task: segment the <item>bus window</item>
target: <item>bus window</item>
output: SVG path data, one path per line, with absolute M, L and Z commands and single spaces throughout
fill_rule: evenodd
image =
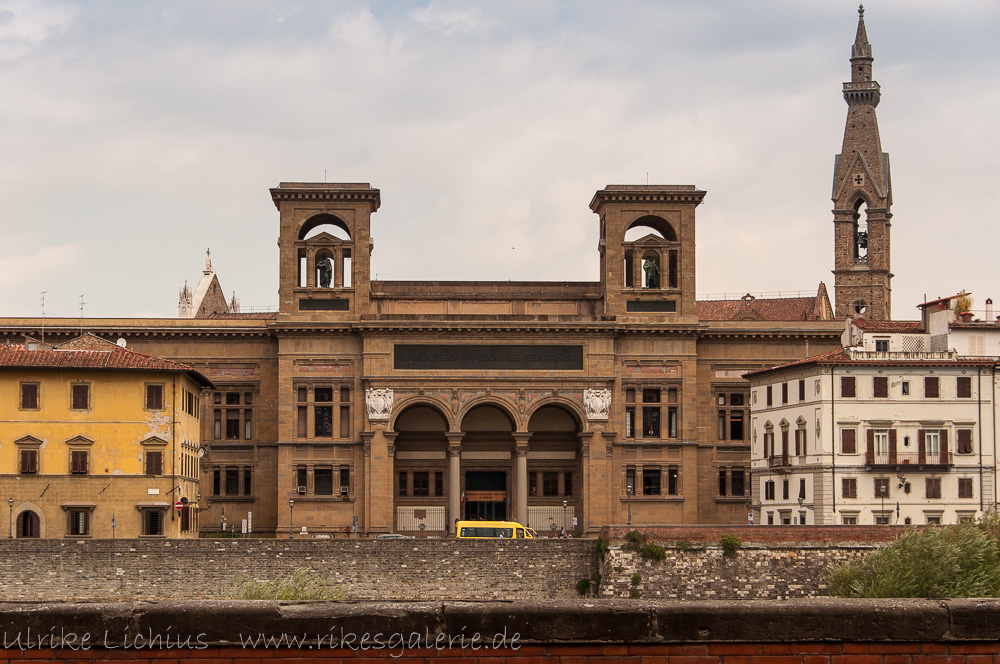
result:
M 523 529 L 518 528 L 516 531 L 517 533 L 517 538 L 523 538 L 525 537 L 525 533 Z
M 513 538 L 513 528 L 500 528 L 496 530 L 501 532 L 504 538 Z

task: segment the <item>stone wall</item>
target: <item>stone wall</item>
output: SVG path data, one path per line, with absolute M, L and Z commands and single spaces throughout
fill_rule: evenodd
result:
M 201 599 L 215 597 L 224 588 L 246 578 L 270 578 L 304 568 L 320 571 L 342 587 L 349 599 L 535 599 L 576 597 L 576 582 L 595 573 L 594 541 L 568 539 L 484 541 L 432 540 L 301 540 L 262 539 L 142 540 L 13 540 L 0 540 L 0 595 L 7 600 L 74 600 Z
M 1000 600 L 822 600 L 767 602 L 681 602 L 553 600 L 538 602 L 274 602 L 270 601 L 91 603 L 0 603 L 1 662 L 74 663 L 132 660 L 154 664 L 201 661 L 211 664 L 344 664 L 375 660 L 413 664 L 449 661 L 459 664 L 742 664 L 765 661 L 786 664 L 895 664 L 942 662 L 969 664 L 1000 659 Z

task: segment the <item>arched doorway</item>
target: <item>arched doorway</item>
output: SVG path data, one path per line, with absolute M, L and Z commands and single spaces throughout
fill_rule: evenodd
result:
M 462 419 L 461 428 L 463 432 L 461 458 L 462 502 L 460 517 L 467 520 L 507 520 L 513 517 L 512 488 L 512 466 L 515 424 L 508 413 L 500 407 L 492 404 L 482 404 L 471 409 Z
M 527 485 L 528 525 L 541 534 L 555 534 L 565 528 L 566 532 L 576 534 L 578 527 L 583 491 L 582 456 L 580 452 L 580 423 L 575 414 L 566 408 L 554 404 L 543 406 L 533 413 L 527 426 L 531 435 L 528 446 L 527 467 Z
M 25 510 L 18 514 L 16 523 L 17 527 L 16 538 L 40 538 L 40 520 L 37 514 L 30 510 Z
M 446 418 L 435 406 L 424 404 L 415 404 L 404 409 L 393 424 L 397 433 L 393 458 L 394 526 L 396 532 L 414 535 L 445 535 L 449 518 L 447 503 L 449 482 L 447 453 L 448 443 L 445 434 L 449 428 Z

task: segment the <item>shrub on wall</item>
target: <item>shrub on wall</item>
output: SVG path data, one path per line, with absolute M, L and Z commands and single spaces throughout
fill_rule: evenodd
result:
M 833 567 L 828 577 L 828 591 L 830 595 L 848 597 L 890 597 L 931 598 L 966 597 L 1000 597 L 1000 518 L 993 512 L 983 517 L 978 523 L 908 530 L 894 542 L 856 560 Z
M 322 576 L 314 573 L 309 568 L 300 568 L 290 575 L 283 575 L 270 580 L 245 579 L 223 590 L 219 597 L 226 599 L 283 600 L 340 600 L 346 598 L 343 590 Z
M 726 535 L 721 538 L 720 542 L 723 552 L 723 556 L 728 558 L 735 557 L 736 553 L 742 545 L 741 541 L 736 535 Z
M 645 559 L 658 560 L 664 560 L 666 557 L 666 552 L 663 546 L 652 543 L 648 543 L 643 545 L 640 551 L 640 555 Z
M 597 538 L 595 546 L 595 555 L 600 561 L 604 561 L 606 555 L 609 549 L 608 541 L 601 538 Z
M 591 586 L 591 582 L 589 578 L 584 578 L 577 581 L 576 586 L 576 590 L 579 595 L 583 596 L 587 595 L 590 591 Z

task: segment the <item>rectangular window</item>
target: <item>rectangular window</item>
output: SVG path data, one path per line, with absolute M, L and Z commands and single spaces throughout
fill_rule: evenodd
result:
M 89 452 L 86 450 L 73 450 L 70 454 L 70 458 L 71 474 L 88 474 L 89 470 L 89 466 L 88 462 Z
M 626 407 L 625 428 L 625 438 L 634 438 L 635 434 L 635 407 Z
M 933 457 L 932 462 L 936 462 L 936 458 L 940 456 L 940 435 L 939 431 L 925 431 L 925 448 L 926 454 L 929 459 Z
M 925 398 L 939 398 L 939 377 L 931 377 L 929 376 L 924 378 L 924 394 Z
M 537 496 L 537 472 L 528 472 L 528 495 L 533 497 Z
M 573 496 L 573 473 L 568 471 L 564 473 L 564 496 Z
M 731 495 L 736 496 L 741 496 L 745 495 L 745 477 L 743 469 L 733 469 L 731 472 Z
M 889 484 L 889 478 L 874 478 L 874 495 L 876 499 L 888 498 L 890 497 Z
M 875 352 L 889 352 L 889 339 L 875 339 Z
M 22 383 L 20 386 L 20 408 L 24 410 L 35 410 L 39 408 L 39 385 L 36 383 Z
M 805 380 L 798 380 L 798 398 L 799 402 L 805 401 L 805 395 L 806 389 L 805 384 Z
M 329 438 L 333 436 L 333 410 L 332 406 L 320 406 L 318 405 L 314 407 L 314 436 L 317 437 Z
M 788 500 L 790 495 L 789 490 L 789 479 L 784 479 L 782 483 L 782 500 Z
M 151 410 L 161 410 L 163 406 L 164 385 L 160 384 L 146 384 L 146 409 Z
M 910 393 L 910 386 L 909 381 L 901 381 L 901 394 L 904 396 L 908 396 Z
M 347 495 L 350 491 L 350 468 L 346 466 L 340 469 L 340 487 L 341 495 Z M 442 473 L 436 473 L 436 490 L 438 495 L 442 495 L 441 491 L 442 479 L 441 477 Z
M 418 471 L 413 473 L 413 496 L 425 497 L 429 495 L 429 473 L 426 471 Z
M 239 496 L 239 467 L 231 466 L 225 468 L 225 495 L 230 496 Z
M 216 440 L 220 440 L 222 435 L 222 426 L 221 421 L 222 415 L 222 411 L 218 409 L 214 409 L 214 415 L 213 438 Z
M 654 468 L 643 468 L 643 495 L 661 495 L 661 472 L 659 467 Z
M 679 469 L 675 466 L 668 467 L 668 487 L 667 491 L 668 495 L 678 495 L 679 491 Z
M 297 410 L 297 437 L 302 438 L 307 438 L 308 435 L 307 430 L 307 406 L 299 406 Z
M 803 501 L 806 499 L 806 480 L 803 478 L 799 480 L 798 500 Z M 804 521 L 800 520 L 800 523 L 804 523 Z
M 148 536 L 163 536 L 163 512 L 158 509 L 148 509 L 143 511 L 143 530 L 142 534 Z
M 244 436 L 246 440 L 250 440 L 252 437 L 252 410 L 246 409 L 244 412 Z
M 941 496 L 941 482 L 940 478 L 926 478 L 926 498 L 931 499 L 939 499 Z
M 764 483 L 764 490 L 765 500 L 775 500 L 775 484 L 773 480 L 769 480 Z
M 719 469 L 719 496 L 726 496 L 727 486 L 727 471 L 724 469 Z
M 787 404 L 789 400 L 789 396 L 788 383 L 782 383 L 781 388 L 782 400 L 782 404 Z
M 884 398 L 888 397 L 888 378 L 884 376 L 877 376 L 873 378 L 873 396 L 876 398 Z
M 69 523 L 68 532 L 69 536 L 90 536 L 90 509 L 70 509 L 68 512 Z
M 22 449 L 19 454 L 20 460 L 20 474 L 38 474 L 38 451 L 34 449 Z
M 237 440 L 240 438 L 239 415 L 239 411 L 235 409 L 226 410 L 226 439 L 231 440 Z
M 643 416 L 643 436 L 646 438 L 660 438 L 660 408 L 644 406 L 642 410 Z
M 958 478 L 958 498 L 973 498 L 973 482 L 972 478 Z
M 556 472 L 547 471 L 542 473 L 542 496 L 558 496 L 558 473 Z
M 887 456 L 889 452 L 889 434 L 888 430 L 875 430 L 873 435 L 874 445 L 874 453 L 878 455 Z
M 330 466 L 323 468 L 316 468 L 314 471 L 314 495 L 333 495 L 333 470 Z
M 857 516 L 853 515 L 843 515 L 842 518 L 842 525 L 857 525 Z
M 90 392 L 88 384 L 74 384 L 71 388 L 71 409 L 76 410 L 88 410 L 90 407 Z
M 636 484 L 635 469 L 629 467 L 626 471 L 626 482 L 625 487 L 627 495 L 635 495 Z
M 957 377 L 957 398 L 971 398 L 972 394 L 971 377 Z
M 972 443 L 972 429 L 957 429 L 957 452 L 963 454 L 970 454 L 973 452 Z
M 252 495 L 252 467 L 245 467 L 243 477 L 243 495 L 248 496 Z
M 857 482 L 856 478 L 842 478 L 842 498 L 857 498 Z
M 213 470 L 213 489 L 212 493 L 216 496 L 221 495 L 221 479 L 222 473 L 221 469 L 217 468 Z
M 773 390 L 771 385 L 766 386 L 766 406 L 771 407 L 773 404 Z
M 340 423 L 340 438 L 351 438 L 351 433 L 350 410 L 349 406 L 341 405 L 339 409 Z
M 842 454 L 856 454 L 856 429 L 842 429 Z
M 296 491 L 298 495 L 305 495 L 307 492 L 308 475 L 307 468 L 300 467 L 296 469 Z
M 148 450 L 144 452 L 145 462 L 145 475 L 162 475 L 163 467 L 162 461 L 163 457 L 163 451 L 152 451 Z
M 434 495 L 439 497 L 444 495 L 443 486 L 443 477 L 444 473 L 440 471 L 436 471 L 434 475 Z
M 855 377 L 842 376 L 841 379 L 841 396 L 845 398 L 852 398 L 856 396 L 856 392 Z
M 675 406 L 669 406 L 667 409 L 668 420 L 667 421 L 667 436 L 670 438 L 677 438 L 678 420 L 678 408 Z

